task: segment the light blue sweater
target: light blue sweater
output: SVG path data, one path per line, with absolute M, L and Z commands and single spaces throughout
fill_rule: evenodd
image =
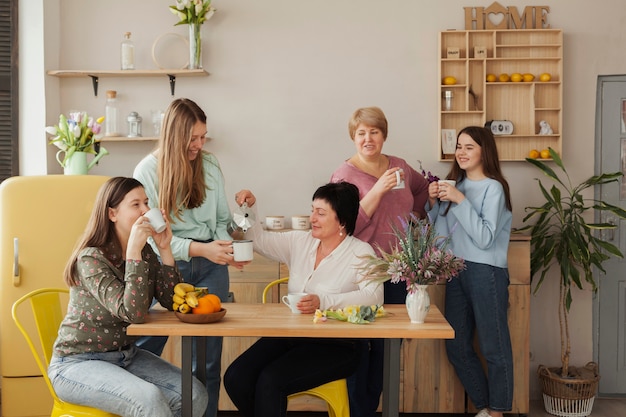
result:
M 207 188 L 205 201 L 198 208 L 183 210 L 180 220 L 172 216 L 172 226 L 173 238 L 171 244 L 173 255 L 176 260 L 190 261 L 189 246 L 193 240 L 233 240 L 226 229 L 232 221 L 232 217 L 225 193 L 224 179 L 217 159 L 214 155 L 207 152 L 202 152 L 203 166 Z M 157 207 L 158 200 L 157 158 L 150 153 L 140 161 L 134 171 L 133 176 L 143 184 L 149 200 L 149 207 Z M 158 253 L 158 248 L 150 238 L 151 247 Z
M 438 202 L 430 210 L 427 202 L 426 207 L 430 222 L 434 222 L 437 233 L 442 236 L 451 236 L 451 243 L 449 247 L 455 255 L 471 262 L 486 264 L 498 267 L 506 268 L 512 218 L 512 213 L 506 208 L 505 195 L 502 186 L 498 181 L 491 179 L 485 179 L 478 181 L 466 179 L 457 184 L 457 188 L 467 197 L 459 204 L 453 203 L 445 217 L 444 214 L 450 202 Z

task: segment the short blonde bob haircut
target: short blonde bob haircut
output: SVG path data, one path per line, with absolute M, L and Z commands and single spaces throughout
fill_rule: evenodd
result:
M 388 123 L 384 113 L 379 107 L 364 107 L 356 110 L 352 115 L 348 124 L 350 137 L 354 140 L 357 128 L 361 124 L 377 128 L 382 132 L 384 138 L 387 139 L 388 129 Z

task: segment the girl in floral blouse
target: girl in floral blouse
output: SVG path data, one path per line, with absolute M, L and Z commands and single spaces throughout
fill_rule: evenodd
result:
M 143 215 L 149 210 L 147 196 L 141 183 L 133 178 L 115 177 L 107 181 L 100 190 L 84 234 L 69 260 L 64 273 L 65 280 L 70 289 L 70 298 L 66 315 L 60 327 L 48 373 L 56 394 L 64 401 L 93 407 L 123 416 L 169 417 L 181 415 L 181 370 L 153 354 L 135 347 L 135 337 L 126 335 L 126 327 L 132 323 L 143 323 L 154 297 L 165 307 L 171 310 L 174 285 L 181 281 L 170 247 L 172 235 L 169 221 L 164 231 L 157 234 Z M 193 417 L 203 416 L 208 401 L 206 391 L 200 382 L 194 378 L 193 395 Z M 153 238 L 160 251 L 161 263 L 147 241 L 149 237 Z

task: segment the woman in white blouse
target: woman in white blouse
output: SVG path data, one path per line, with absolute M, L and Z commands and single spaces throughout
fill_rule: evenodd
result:
M 246 232 L 246 238 L 253 240 L 255 250 L 267 257 L 287 264 L 290 272 L 288 287 L 289 293 L 302 292 L 308 294 L 296 305 L 301 314 L 313 314 L 316 309 L 336 309 L 351 305 L 366 305 L 383 304 L 383 286 L 368 285 L 362 280 L 361 269 L 367 261 L 367 256 L 376 254 L 370 245 L 352 236 L 359 208 L 359 193 L 357 187 L 347 182 L 327 184 L 317 189 L 313 196 L 310 231 L 294 231 L 279 233 L 264 231 L 258 223 Z M 287 396 L 351 375 L 356 370 L 360 345 L 353 340 L 342 339 L 288 338 L 261 338 L 230 365 L 224 376 L 224 385 L 232 401 L 244 416 L 286 416 Z M 256 211 L 254 194 L 247 190 L 243 190 L 236 194 L 236 202 L 241 205 L 245 202 Z M 284 314 L 291 314 L 287 308 Z

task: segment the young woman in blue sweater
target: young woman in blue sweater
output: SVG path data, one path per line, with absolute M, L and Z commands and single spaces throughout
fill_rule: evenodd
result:
M 471 126 L 462 129 L 458 135 L 454 163 L 446 179 L 456 180 L 456 186 L 445 183 L 432 182 L 429 186 L 428 214 L 439 235 L 451 236 L 450 247 L 454 254 L 465 260 L 466 268 L 459 276 L 447 283 L 445 302 L 445 316 L 455 331 L 455 339 L 445 341 L 448 357 L 471 400 L 480 411 L 476 417 L 502 417 L 503 413 L 511 410 L 513 393 L 513 365 L 511 344 L 507 318 L 509 276 L 507 266 L 507 256 L 512 217 L 509 187 L 501 172 L 495 141 L 491 131 L 482 127 Z M 486 374 L 473 345 L 475 333 L 478 337 L 480 350 L 487 363 Z

